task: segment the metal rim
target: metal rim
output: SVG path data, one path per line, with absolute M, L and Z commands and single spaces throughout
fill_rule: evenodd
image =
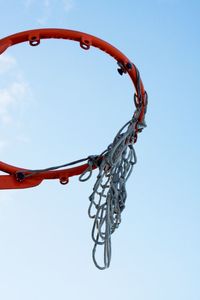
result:
M 64 39 L 79 42 L 81 48 L 88 51 L 91 47 L 95 47 L 108 54 L 114 58 L 117 62 L 119 67 L 118 70 L 121 75 L 127 73 L 132 81 L 136 92 L 135 103 L 137 105 L 141 104 L 141 112 L 138 120 L 142 122 L 144 118 L 147 103 L 146 102 L 146 93 L 141 79 L 138 75 L 139 73 L 135 65 L 119 50 L 107 42 L 92 35 L 77 31 L 65 29 L 46 28 L 44 29 L 38 29 L 25 31 L 8 36 L 4 38 L 0 39 L 0 55 L 6 51 L 10 47 L 20 43 L 27 42 L 32 46 L 38 46 L 43 39 Z M 88 164 L 84 164 L 71 168 L 52 171 L 47 171 L 36 175 L 23 181 L 15 175 L 22 170 L 28 174 L 28 169 L 21 168 L 6 164 L 4 162 L 0 162 L 0 170 L 10 175 L 0 175 L 0 189 L 12 189 L 33 187 L 38 185 L 45 179 L 59 179 L 62 184 L 68 183 L 69 177 L 81 174 L 87 170 Z M 92 167 L 96 168 L 97 166 Z

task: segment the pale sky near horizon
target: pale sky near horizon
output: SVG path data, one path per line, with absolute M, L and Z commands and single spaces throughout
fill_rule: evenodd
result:
M 0 191 L 0 300 L 28 300 L 78 299 L 172 300 L 200 300 L 200 210 L 199 163 L 200 145 L 199 134 L 200 128 L 199 117 L 200 103 L 199 98 L 200 74 L 200 2 L 196 0 L 159 0 L 123 1 L 38 0 L 0 1 L 0 38 L 29 29 L 49 27 L 74 29 L 92 34 L 105 40 L 117 47 L 137 65 L 149 97 L 149 103 L 146 121 L 148 126 L 139 137 L 135 146 L 138 162 L 127 184 L 128 196 L 120 227 L 112 236 L 112 260 L 109 270 L 100 271 L 94 267 L 91 256 L 92 245 L 91 236 L 92 223 L 87 214 L 90 195 L 97 173 L 87 183 L 80 183 L 77 178 L 72 178 L 67 186 L 62 186 L 56 181 L 46 182 L 33 189 Z M 0 58 L 0 160 L 22 167 L 37 168 L 60 164 L 102 152 L 111 142 L 120 127 L 130 119 L 134 108 L 133 101 L 134 90 L 129 77 L 118 75 L 116 61 L 93 47 L 90 51 L 83 51 L 76 42 L 59 40 L 44 41 L 37 47 L 31 47 L 26 43 L 9 48 Z

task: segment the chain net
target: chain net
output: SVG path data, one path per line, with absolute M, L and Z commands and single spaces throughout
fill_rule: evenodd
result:
M 126 187 L 126 183 L 130 175 L 137 160 L 135 151 L 133 145 L 136 127 L 138 113 L 137 109 L 132 120 L 125 124 L 117 134 L 112 144 L 110 144 L 106 150 L 99 156 L 89 158 L 89 169 L 80 176 L 80 181 L 85 181 L 91 176 L 93 163 L 98 162 L 99 158 L 102 158 L 99 167 L 99 172 L 93 188 L 93 191 L 89 198 L 90 202 L 88 213 L 90 218 L 94 220 L 92 230 L 92 238 L 94 245 L 92 252 L 93 261 L 96 267 L 103 270 L 110 266 L 111 258 L 111 236 L 118 227 L 121 222 L 121 214 L 125 206 L 127 196 Z M 99 255 L 96 248 L 102 248 L 103 252 L 103 262 L 99 263 L 98 260 Z M 88 170 L 90 175 L 83 179 Z
M 94 219 L 92 231 L 92 238 L 94 242 L 93 257 L 94 264 L 100 269 L 104 269 L 109 267 L 111 259 L 111 235 L 118 227 L 121 222 L 121 214 L 124 208 L 127 195 L 126 190 L 126 182 L 132 171 L 133 166 L 136 162 L 136 155 L 133 146 L 127 144 L 127 140 L 131 138 L 132 135 L 131 124 L 126 133 L 118 133 L 113 143 L 109 148 L 99 168 L 99 173 L 92 193 L 89 198 L 90 202 L 88 213 L 90 218 Z M 103 246 L 103 265 L 101 265 L 97 262 L 96 255 L 97 246 Z

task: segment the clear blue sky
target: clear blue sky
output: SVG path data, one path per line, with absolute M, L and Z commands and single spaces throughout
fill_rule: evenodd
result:
M 113 257 L 110 269 L 102 272 L 94 267 L 91 258 L 92 241 L 90 236 L 92 223 L 87 215 L 88 201 L 96 175 L 87 183 L 79 183 L 77 178 L 73 178 L 67 186 L 62 186 L 57 182 L 46 182 L 34 189 L 15 191 L 0 191 L 0 300 L 13 300 L 93 299 L 160 300 L 200 300 L 200 223 L 199 182 L 200 164 L 199 159 L 200 147 L 199 132 L 200 40 L 200 2 L 181 0 L 124 1 L 34 0 L 4 1 L 0 0 L 0 37 L 24 30 L 47 27 L 67 28 L 86 32 L 98 36 L 119 48 L 138 66 L 149 97 L 147 121 L 148 127 L 139 137 L 136 147 L 138 162 L 127 185 L 128 197 L 120 228 L 112 236 Z M 119 128 L 131 117 L 133 110 L 133 88 L 128 76 L 118 76 L 115 61 L 96 49 L 85 52 L 75 42 L 51 40 L 42 42 L 39 47 L 32 48 L 28 44 L 18 45 L 9 49 L 0 58 L 0 156 L 2 161 L 29 168 L 45 167 L 99 153 L 106 148 Z

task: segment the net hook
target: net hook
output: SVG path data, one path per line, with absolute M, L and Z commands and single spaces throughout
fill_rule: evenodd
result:
M 29 44 L 32 46 L 38 46 L 40 43 L 40 38 L 39 34 L 37 34 L 29 36 Z

